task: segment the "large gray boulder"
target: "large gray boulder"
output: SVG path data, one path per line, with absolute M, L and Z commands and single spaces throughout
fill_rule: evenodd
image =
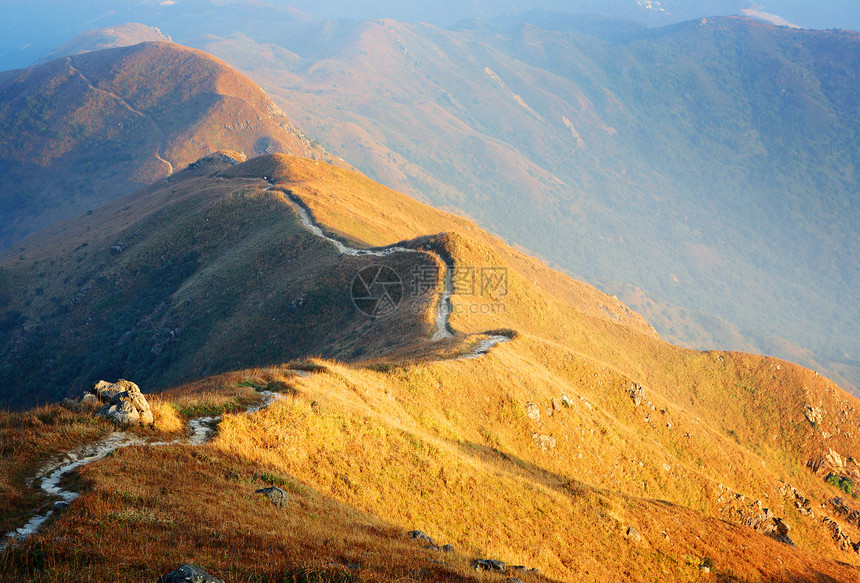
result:
M 102 380 L 96 383 L 82 398 L 82 406 L 90 408 L 100 407 L 98 414 L 113 422 L 116 426 L 124 428 L 135 425 L 149 426 L 153 424 L 153 416 L 150 405 L 136 384 L 123 378 L 114 383 L 110 383 Z
M 224 581 L 210 575 L 201 569 L 195 566 L 186 564 L 181 566 L 177 569 L 159 578 L 157 583 L 225 583 Z

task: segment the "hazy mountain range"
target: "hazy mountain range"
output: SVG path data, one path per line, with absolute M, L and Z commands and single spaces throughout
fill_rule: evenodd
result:
M 91 29 L 117 26 L 129 22 L 141 22 L 157 27 L 184 44 L 200 32 L 223 35 L 238 30 L 271 43 L 289 32 L 293 25 L 301 25 L 313 20 L 392 18 L 408 22 L 426 22 L 446 28 L 466 19 L 495 20 L 505 26 L 524 12 L 535 10 L 589 15 L 621 19 L 655 27 L 703 17 L 745 14 L 807 28 L 838 28 L 860 30 L 860 12 L 852 0 L 834 0 L 815 4 L 801 0 L 773 0 L 760 4 L 739 0 L 521 0 L 453 2 L 448 0 L 404 3 L 387 0 L 312 2 L 305 0 L 171 0 L 137 0 L 126 2 L 111 0 L 92 0 L 71 4 L 54 0 L 35 0 L 25 6 L 12 4 L 4 7 L 4 34 L 0 42 L 0 70 L 28 66 L 70 38 Z
M 87 211 L 167 176 L 215 149 L 236 150 L 252 155 L 276 151 L 311 155 L 315 148 L 288 120 L 267 95 L 241 75 L 207 54 L 170 43 L 152 43 L 60 58 L 34 68 L 0 74 L 0 208 L 5 216 L 0 227 L 0 246 L 6 247 L 25 236 L 66 217 Z M 143 82 L 139 72 L 147 71 Z

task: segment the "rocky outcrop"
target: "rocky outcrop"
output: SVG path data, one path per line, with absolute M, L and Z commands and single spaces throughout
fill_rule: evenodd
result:
M 768 536 L 786 544 L 795 545 L 788 535 L 790 527 L 782 518 L 775 516 L 771 509 L 764 508 L 760 500 L 749 503 L 744 495 L 734 492 L 720 484 L 719 486 L 722 492 L 717 499 L 721 515 L 727 520 L 750 527 L 757 532 Z
M 97 382 L 82 396 L 81 405 L 85 410 L 98 410 L 98 415 L 104 417 L 114 423 L 116 427 L 124 428 L 136 425 L 151 426 L 154 420 L 150 405 L 136 384 L 123 378 L 114 383 L 102 380 Z
M 798 490 L 790 484 L 781 481 L 778 490 L 782 496 L 789 496 L 789 497 L 797 510 L 800 514 L 808 518 L 815 518 L 811 500 L 806 497 Z
M 832 449 L 828 449 L 828 452 L 822 456 L 810 459 L 807 463 L 808 467 L 819 476 L 825 477 L 833 475 L 843 478 L 860 481 L 860 466 L 853 457 L 845 457 Z
M 856 553 L 860 552 L 860 542 L 856 543 L 853 543 L 850 537 L 845 533 L 837 522 L 828 517 L 825 517 L 821 520 L 830 531 L 833 539 L 839 549 L 846 552 L 852 551 Z
M 817 427 L 823 420 L 823 414 L 821 409 L 808 405 L 804 411 L 804 415 L 809 423 L 815 427 Z
M 287 507 L 289 502 L 289 496 L 285 491 L 277 487 L 268 487 L 256 490 L 255 493 L 265 495 L 276 507 Z
M 222 580 L 210 575 L 201 569 L 195 566 L 186 564 L 181 566 L 177 569 L 159 578 L 157 583 L 226 583 Z
M 418 530 L 408 531 L 407 536 L 414 540 L 418 540 L 419 542 L 423 542 L 428 543 L 435 546 L 435 542 L 434 539 L 422 531 Z
M 860 509 L 852 505 L 846 500 L 840 497 L 835 497 L 830 500 L 830 504 L 838 516 L 839 516 L 860 530 Z
M 507 572 L 507 564 L 501 561 L 488 559 L 476 559 L 472 561 L 471 566 L 478 571 L 486 571 L 504 574 Z
M 424 548 L 427 549 L 449 553 L 455 553 L 455 548 L 450 544 L 446 544 L 442 546 L 437 545 L 433 538 L 422 531 L 418 530 L 415 530 L 407 532 L 408 537 L 414 540 L 425 543 Z

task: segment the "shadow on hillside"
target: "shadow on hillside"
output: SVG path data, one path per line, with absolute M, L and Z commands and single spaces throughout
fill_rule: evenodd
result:
M 602 490 L 577 480 L 554 473 L 532 463 L 497 449 L 473 442 L 464 442 L 456 444 L 462 452 L 468 456 L 494 465 L 500 472 L 504 472 L 517 477 L 526 477 L 546 486 L 572 496 L 581 496 L 589 492 L 602 492 Z

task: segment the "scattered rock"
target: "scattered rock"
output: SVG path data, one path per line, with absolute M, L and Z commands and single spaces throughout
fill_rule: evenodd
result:
M 783 497 L 788 495 L 793 498 L 793 503 L 795 507 L 801 515 L 811 518 L 815 517 L 815 513 L 811 510 L 812 502 L 799 491 L 791 485 L 781 480 L 778 489 L 779 492 Z
M 113 384 L 103 380 L 96 383 L 82 396 L 81 407 L 87 410 L 92 410 L 101 407 L 97 414 L 110 420 L 118 427 L 127 427 L 133 425 L 153 425 L 153 415 L 149 404 L 137 385 L 130 381 L 122 379 Z
M 553 398 L 551 402 L 553 410 L 557 411 L 561 410 L 561 403 L 559 399 Z
M 440 548 L 444 552 L 450 553 L 454 553 L 455 552 L 455 548 L 451 544 L 447 544 Z
M 268 487 L 256 490 L 255 493 L 265 495 L 276 507 L 287 507 L 289 502 L 289 496 L 285 491 L 277 487 Z
M 123 428 L 135 425 L 141 424 L 141 416 L 128 399 L 117 396 L 110 404 L 106 405 L 99 411 L 99 415 L 113 422 L 115 426 Z M 127 392 L 121 394 L 127 396 Z
M 95 383 L 85 394 L 93 394 L 99 402 L 103 404 L 110 403 L 113 398 L 120 393 L 128 390 L 130 385 L 135 383 L 121 379 L 115 383 L 111 383 L 107 381 L 101 380 Z
M 855 527 L 860 528 L 860 509 L 847 502 L 844 498 L 838 497 L 834 497 L 830 502 L 830 504 L 837 514 L 839 516 L 846 520 Z
M 852 550 L 857 551 L 849 536 L 845 533 L 837 522 L 825 516 L 821 521 L 831 530 L 831 535 L 838 548 L 843 551 L 847 552 Z M 856 546 L 860 549 L 860 544 Z
M 478 571 L 487 571 L 505 574 L 507 570 L 506 564 L 501 561 L 486 559 L 476 559 L 472 561 L 471 566 Z
M 102 404 L 98 397 L 91 393 L 85 393 L 81 399 L 81 405 L 82 409 L 90 411 L 100 408 Z
M 573 404 L 571 400 L 568 396 L 564 395 L 561 398 L 561 403 L 566 407 L 570 408 Z
M 555 448 L 557 444 L 555 438 L 549 435 L 540 435 L 536 433 L 532 433 L 532 437 L 536 445 L 544 451 Z
M 632 525 L 628 525 L 625 535 L 627 538 L 638 544 L 642 539 L 641 535 L 638 532 Z
M 782 518 L 774 518 L 774 521 L 778 530 L 781 535 L 787 535 L 790 530 L 790 526 L 784 522 Z
M 435 541 L 428 535 L 422 531 L 418 530 L 414 530 L 407 533 L 408 536 L 412 539 L 428 543 L 435 546 Z
M 210 575 L 201 569 L 195 566 L 186 564 L 181 566 L 177 569 L 159 578 L 157 583 L 225 583 L 224 581 Z
M 626 389 L 635 406 L 639 406 L 645 399 L 645 390 L 642 386 L 637 383 L 634 383 Z
M 537 404 L 533 402 L 526 402 L 525 406 L 525 410 L 527 415 L 532 421 L 536 422 L 540 422 L 540 410 Z
M 804 414 L 809 423 L 816 426 L 822 422 L 823 418 L 823 414 L 821 409 L 813 407 L 809 404 L 804 411 Z
M 506 583 L 524 583 L 523 581 L 517 578 L 511 577 L 510 577 L 506 579 Z

